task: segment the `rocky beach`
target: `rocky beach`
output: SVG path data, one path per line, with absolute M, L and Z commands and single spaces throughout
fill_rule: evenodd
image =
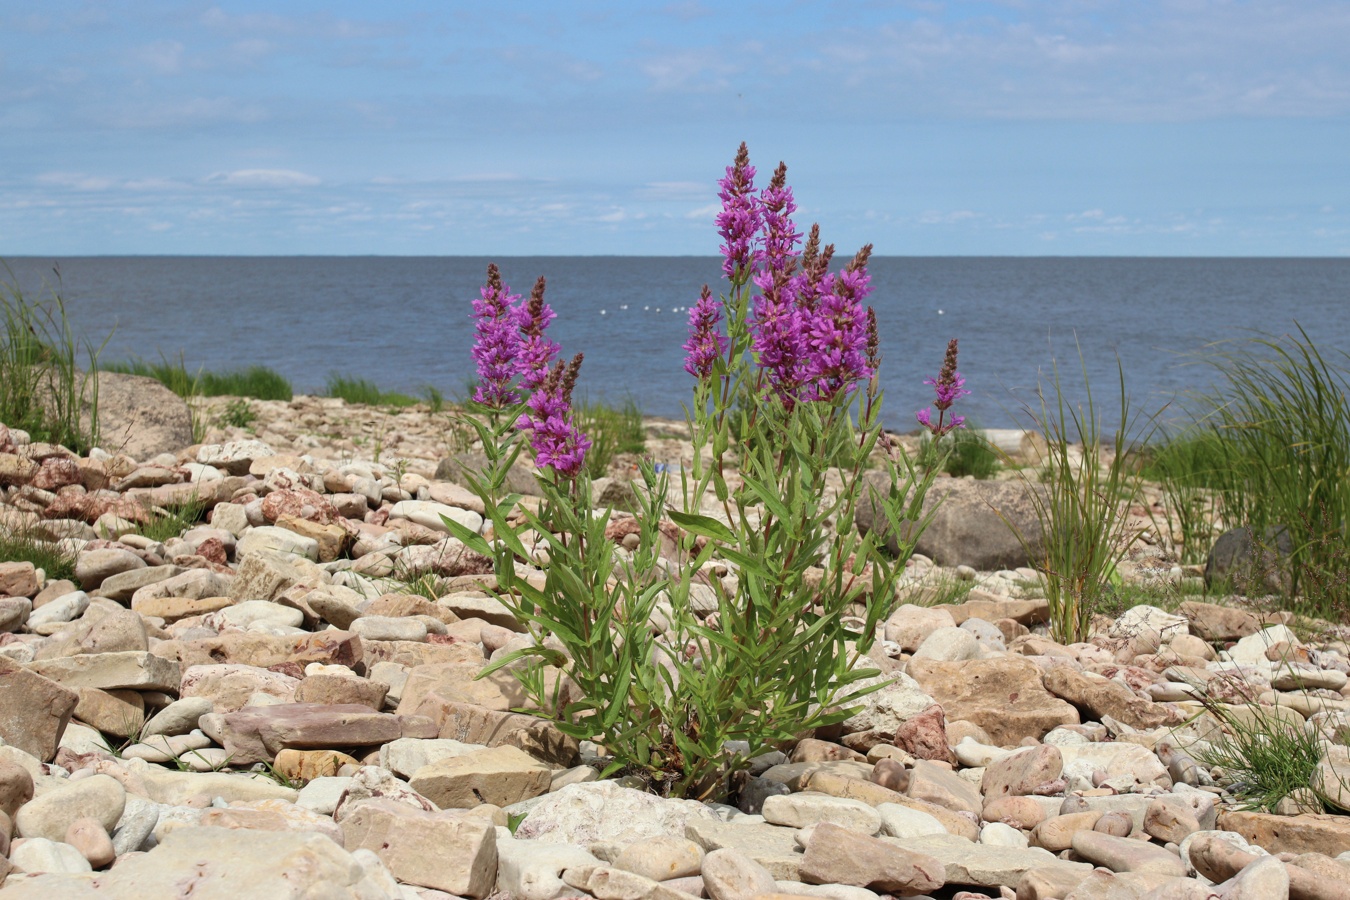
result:
M 463 477 L 475 461 L 472 433 L 423 405 L 393 411 L 304 395 L 287 402 L 215 398 L 187 403 L 148 378 L 101 375 L 102 446 L 83 456 L 0 426 L 0 531 L 58 546 L 74 560 L 73 576 L 58 578 L 27 561 L 0 558 L 0 900 L 158 897 L 371 900 L 593 897 L 599 900 L 778 900 L 785 897 L 1064 900 L 1318 900 L 1350 897 L 1350 819 L 1324 809 L 1349 806 L 1350 650 L 1343 628 L 1310 625 L 1244 596 L 1202 595 L 1203 569 L 1171 558 L 1170 512 L 1150 489 L 1131 512 L 1143 535 L 1117 573 L 1121 585 L 1160 597 L 1095 618 L 1090 640 L 1064 646 L 1048 637 L 1049 608 L 1036 572 L 1003 517 L 1030 525 L 1019 479 L 939 478 L 932 493 L 942 505 L 903 574 L 869 657 L 882 682 L 845 721 L 755 758 L 725 803 L 662 798 L 630 775 L 600 776 L 609 763 L 603 744 L 569 739 L 547 718 L 518 712 L 528 701 L 509 668 L 479 679 L 482 668 L 530 642 L 527 626 L 493 595 L 492 562 L 450 537 L 442 516 L 481 532 L 484 508 Z M 1309 783 L 1266 811 L 1243 810 L 1231 771 L 1205 762 L 1233 715 L 1316 736 L 1322 756 Z M 634 459 L 619 457 L 595 487 L 617 555 L 625 553 Z M 645 419 L 646 455 L 673 467 L 691 461 L 685 422 Z M 534 503 L 532 467 L 523 462 L 510 475 L 524 507 Z M 549 560 L 542 547 L 516 573 L 541 586 Z M 1003 436 L 1012 454 L 1035 464 L 1036 439 Z M 248 428 L 221 424 L 231 401 L 248 404 Z M 705 566 L 708 579 L 735 579 L 734 567 L 716 558 Z M 170 535 L 148 526 L 179 516 L 184 527 Z

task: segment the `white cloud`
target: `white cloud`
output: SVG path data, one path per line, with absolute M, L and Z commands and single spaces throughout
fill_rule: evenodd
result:
M 138 64 L 158 74 L 167 75 L 177 74 L 182 70 L 185 47 L 181 42 L 172 40 L 160 40 L 133 49 L 132 58 Z
M 294 170 L 274 169 L 245 169 L 236 171 L 214 173 L 203 180 L 210 184 L 221 184 L 238 187 L 263 188 L 277 188 L 310 187 L 320 184 L 320 179 L 315 176 Z

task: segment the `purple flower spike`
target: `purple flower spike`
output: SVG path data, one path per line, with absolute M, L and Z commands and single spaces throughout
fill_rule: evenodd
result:
M 544 332 L 556 315 L 544 301 L 545 280 L 541 275 L 533 289 L 529 303 L 518 310 L 520 340 L 517 361 L 517 370 L 520 376 L 520 388 L 524 391 L 533 391 L 542 384 L 562 347 L 545 337 Z
M 867 316 L 861 302 L 870 292 L 870 278 L 865 268 L 872 248 L 870 244 L 862 248 L 842 273 L 832 279 L 822 279 L 822 285 L 828 283 L 828 292 L 823 294 L 807 326 L 807 344 L 809 376 L 814 383 L 813 399 L 827 400 L 854 390 L 859 382 L 870 379 L 872 372 L 867 356 L 868 339 Z
M 786 165 L 781 161 L 768 186 L 760 194 L 760 204 L 764 233 L 763 246 L 758 259 L 766 270 L 787 275 L 795 265 L 796 249 L 802 235 L 795 230 L 791 217 L 797 208 L 791 187 L 786 184 Z
M 718 326 L 721 316 L 718 302 L 714 300 L 708 286 L 704 284 L 699 301 L 690 309 L 689 322 L 690 337 L 683 347 L 687 354 L 684 367 L 688 373 L 703 381 L 711 376 L 714 363 L 727 349 L 728 339 L 719 332 Z
M 753 191 L 754 167 L 750 165 L 747 145 L 742 142 L 733 165 L 727 168 L 725 177 L 719 181 L 719 197 L 724 205 L 715 220 L 723 241 L 721 251 L 724 257 L 723 270 L 727 278 L 735 280 L 747 272 L 753 261 L 752 244 L 762 222 L 762 211 Z
M 529 432 L 536 463 L 541 468 L 547 466 L 563 477 L 573 478 L 581 471 L 586 453 L 593 443 L 572 423 L 571 408 L 571 396 L 583 357 L 578 353 L 566 367 L 560 360 L 547 374 L 527 402 L 528 412 L 517 421 L 517 428 Z
M 518 295 L 511 295 L 508 287 L 502 283 L 499 271 L 495 264 L 489 264 L 487 283 L 481 290 L 479 299 L 473 301 L 473 316 L 477 321 L 475 327 L 476 341 L 471 354 L 477 365 L 479 380 L 473 396 L 474 401 L 494 409 L 500 409 L 519 403 L 519 397 L 510 385 L 515 374 L 518 344 L 515 302 L 520 299 Z
M 923 383 L 934 387 L 936 395 L 934 406 L 939 412 L 937 422 L 933 423 L 930 409 L 926 408 L 915 413 L 917 421 L 939 438 L 957 428 L 964 426 L 965 416 L 952 415 L 948 422 L 946 418 L 947 410 L 958 400 L 972 392 L 964 388 L 965 379 L 957 370 L 958 339 L 952 339 L 948 345 L 943 365 L 937 377 L 925 379 Z

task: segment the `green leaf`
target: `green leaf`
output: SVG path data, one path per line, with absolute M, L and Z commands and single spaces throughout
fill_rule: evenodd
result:
M 736 542 L 736 535 L 725 525 L 716 519 L 705 515 L 686 513 L 671 508 L 666 511 L 671 519 L 682 528 L 691 533 L 712 539 L 730 543 Z
M 439 516 L 452 537 L 456 538 L 471 550 L 484 556 L 492 556 L 492 551 L 490 546 L 480 533 L 474 531 L 444 515 Z

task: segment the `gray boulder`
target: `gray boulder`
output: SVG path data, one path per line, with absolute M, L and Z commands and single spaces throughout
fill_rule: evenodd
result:
M 1288 593 L 1289 558 L 1293 551 L 1292 537 L 1284 526 L 1273 526 L 1265 529 L 1258 540 L 1250 527 L 1240 527 L 1229 530 L 1219 537 L 1208 555 L 1204 576 L 1206 587 L 1211 589 L 1218 583 L 1227 582 L 1235 592 L 1246 595 L 1277 593 Z
M 1030 493 L 1045 488 L 1017 481 L 980 481 L 944 478 L 936 481 L 924 499 L 921 516 L 933 515 L 931 522 L 920 536 L 915 550 L 944 566 L 966 565 L 985 571 L 1030 565 L 1029 555 L 1013 528 L 1019 530 L 1033 554 L 1040 552 L 1043 542 L 1040 524 Z M 856 520 L 860 532 L 865 534 L 874 528 L 888 528 L 885 516 L 872 498 L 883 496 L 888 487 L 887 474 L 879 471 L 865 474 L 867 484 L 877 493 L 860 499 Z M 897 536 L 889 535 L 886 543 L 892 554 L 899 551 Z

